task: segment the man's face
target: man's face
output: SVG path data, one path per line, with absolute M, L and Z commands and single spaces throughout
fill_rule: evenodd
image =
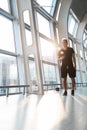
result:
M 64 49 L 67 49 L 67 46 L 68 44 L 66 40 L 63 40 L 62 43 Z

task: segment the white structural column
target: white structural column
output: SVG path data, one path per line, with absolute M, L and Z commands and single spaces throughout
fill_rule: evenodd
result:
M 58 27 L 57 25 L 58 29 L 59 37 L 60 42 L 63 37 L 68 38 L 68 27 L 67 22 L 68 24 L 67 20 L 68 22 L 68 16 L 69 10 L 72 0 L 62 0 L 61 3 L 61 5 L 58 18 Z
M 87 14 L 86 14 L 83 19 L 79 24 L 76 37 L 78 41 L 80 41 L 82 44 L 82 39 L 84 30 L 87 23 Z
M 26 50 L 26 46 L 25 42 L 26 44 L 24 29 L 25 31 L 23 20 L 23 16 L 22 12 L 23 14 L 22 7 L 22 1 L 21 0 L 17 0 L 18 10 L 19 23 L 21 38 L 22 49 L 23 55 L 22 54 L 23 58 L 24 68 L 24 73 L 23 74 L 25 78 L 25 84 L 30 84 L 30 82 L 29 78 L 30 80 L 29 76 L 29 72 L 28 63 L 28 59 Z M 28 94 L 29 90 L 27 87 L 25 91 L 26 91 Z M 19 71 L 19 73 L 20 73 L 20 72 Z
M 78 30 L 77 30 L 77 35 L 76 35 L 76 38 L 80 43 L 82 43 L 81 46 L 83 52 L 83 55 L 84 57 L 83 58 L 85 59 L 85 55 L 84 55 L 84 49 L 83 49 L 83 40 L 82 39 L 83 39 L 83 33 L 84 33 L 84 30 L 87 23 L 87 12 L 80 23 L 79 23 Z M 84 64 L 85 64 L 85 72 L 86 72 L 86 77 L 87 77 L 87 69 L 86 69 L 86 63 L 84 59 Z M 81 77 L 81 79 L 83 78 Z M 77 48 L 78 49 L 78 48 Z M 79 50 L 78 50 L 79 51 Z M 81 66 L 81 65 L 80 65 Z M 80 67 L 81 68 L 81 67 Z M 86 79 L 87 79 L 87 78 Z
M 39 89 L 38 93 L 40 94 L 43 94 L 42 81 L 42 74 L 41 67 L 40 58 L 39 49 L 37 37 L 36 25 L 35 16 L 33 5 L 33 0 L 25 0 L 27 1 L 21 0 L 19 0 L 17 1 L 18 5 L 18 9 L 19 21 L 20 25 L 21 37 L 22 48 L 23 52 L 24 66 L 25 76 L 25 80 L 26 84 L 30 84 L 28 85 L 32 86 L 32 83 L 30 79 L 29 67 L 28 58 L 29 54 L 33 54 L 34 56 L 36 67 L 37 81 L 38 91 Z M 27 46 L 26 43 L 25 29 L 23 19 L 23 13 L 25 10 L 29 10 L 30 18 L 31 33 L 32 35 L 32 42 L 33 44 L 31 46 Z M 30 86 L 29 92 L 33 92 L 32 91 Z M 27 92 L 29 91 L 26 88 Z
M 36 66 L 37 78 L 37 83 L 39 91 L 39 94 L 43 94 L 43 85 L 42 87 L 43 83 L 42 75 L 41 64 L 40 57 L 39 48 L 37 36 L 38 35 L 37 32 L 36 23 L 35 14 L 33 6 L 33 0 L 30 0 L 30 16 L 31 24 L 31 28 L 33 39 L 32 38 L 33 42 L 34 51 L 35 59 Z

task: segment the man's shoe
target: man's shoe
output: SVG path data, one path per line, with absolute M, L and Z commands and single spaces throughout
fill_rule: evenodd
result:
M 67 96 L 67 91 L 64 91 L 63 96 Z
M 71 95 L 74 96 L 74 90 L 71 90 Z

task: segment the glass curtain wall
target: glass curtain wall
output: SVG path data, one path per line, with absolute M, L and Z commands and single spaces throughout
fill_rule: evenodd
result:
M 68 21 L 68 32 L 74 37 L 76 37 L 76 34 L 78 26 L 78 21 L 71 12 L 70 14 L 69 12 Z
M 53 38 L 51 34 L 55 32 L 52 32 L 53 24 L 51 21 L 39 13 L 37 12 L 38 27 L 39 29 L 39 40 L 40 54 L 42 66 L 43 80 L 43 84 L 50 84 L 48 88 L 48 89 L 52 89 L 53 87 L 54 86 L 50 85 L 55 83 L 56 84 L 60 82 L 58 79 L 58 71 L 57 69 L 58 67 L 56 55 L 55 45 L 55 41 L 54 36 Z
M 86 65 L 85 71 L 83 71 L 83 77 L 82 75 L 83 79 L 83 83 L 84 81 L 86 84 L 87 78 L 87 29 L 85 27 L 83 35 L 83 50 L 84 62 L 85 67 Z
M 12 3 L 12 1 L 8 0 L 0 0 L 0 43 L 0 73 L 0 85 L 3 86 L 16 85 L 20 84 L 19 78 L 18 61 L 18 51 L 17 44 L 19 48 L 20 46 L 18 42 L 18 38 L 16 41 L 17 36 L 15 36 L 16 34 L 15 29 L 17 32 L 17 29 L 15 28 L 17 25 L 14 26 L 15 22 L 13 22 L 19 19 L 17 17 L 13 15 L 17 13 L 16 12 L 14 13 Z M 39 34 L 38 40 L 40 55 L 41 64 L 42 68 L 43 80 L 43 84 L 48 83 L 48 84 L 59 83 L 58 66 L 56 55 L 55 46 L 54 30 L 54 26 L 53 25 L 55 20 L 52 20 L 55 9 L 56 3 L 57 2 L 56 0 L 44 1 L 44 4 L 42 0 L 40 1 L 37 0 L 36 3 L 35 3 L 34 2 L 33 9 L 35 6 L 35 4 L 37 5 L 37 2 L 41 8 L 42 12 L 42 14 L 40 10 L 39 13 L 35 8 L 36 18 L 37 16 L 35 23 L 36 21 L 37 27 L 37 32 L 35 32 Z M 32 40 L 33 37 L 31 31 L 30 18 L 30 14 L 29 10 L 25 10 L 23 13 L 24 23 L 25 28 L 24 29 L 26 42 L 25 43 L 27 48 L 33 45 Z M 30 55 L 29 56 L 28 62 L 29 64 L 29 70 L 31 81 L 33 81 L 33 83 L 36 83 L 36 68 L 34 54 L 33 57 Z M 13 93 L 20 92 L 21 90 L 11 88 L 13 89 L 9 89 L 9 92 Z M 0 88 L 0 92 L 4 94 L 6 93 L 6 89 L 2 88 L 1 90 Z M 17 11 L 17 7 L 16 6 L 16 10 L 14 11 Z M 9 34 L 8 32 L 9 29 Z
M 77 64 L 76 70 L 77 68 L 76 75 L 77 75 L 76 78 L 76 82 L 79 83 L 85 83 L 87 79 L 86 76 L 87 78 L 86 73 L 85 69 L 86 71 L 86 61 L 85 57 L 87 49 L 86 51 L 87 48 L 86 47 L 87 44 L 86 43 L 86 35 L 87 37 L 86 33 L 87 34 L 85 30 L 83 36 L 83 41 L 85 41 L 85 42 L 81 43 L 75 41 L 76 34 L 78 26 L 78 22 L 79 22 L 76 18 L 75 16 L 74 18 L 75 14 L 74 16 L 71 10 L 68 17 L 68 31 L 70 39 L 72 39 L 73 43 L 72 46 L 70 42 L 70 46 L 74 48 L 76 56 L 76 64 L 77 62 L 76 66 Z
M 17 57 L 15 47 L 15 42 L 14 31 L 13 24 L 14 16 L 12 15 L 11 8 L 10 0 L 0 0 L 0 86 L 2 86 L 2 88 L 0 90 L 0 94 L 5 94 L 6 92 L 6 88 L 3 88 L 3 86 L 16 85 L 17 85 L 19 80 L 18 79 L 17 61 Z M 19 91 L 15 88 L 14 91 L 15 92 Z M 9 92 L 12 90 L 14 89 L 10 89 Z
M 42 0 L 36 0 L 36 1 L 40 6 L 41 7 L 47 12 L 51 15 L 53 16 L 54 13 L 57 0 L 47 0 L 49 1 L 45 0 L 44 1 Z

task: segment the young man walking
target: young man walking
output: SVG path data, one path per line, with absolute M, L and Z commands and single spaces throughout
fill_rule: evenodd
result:
M 60 49 L 60 51 L 58 53 L 58 60 L 62 61 L 61 62 L 61 73 L 62 83 L 64 88 L 64 92 L 63 95 L 66 96 L 67 94 L 67 74 L 69 74 L 70 79 L 71 77 L 72 86 L 71 95 L 75 96 L 74 95 L 75 84 L 76 70 L 76 62 L 75 53 L 73 49 L 74 48 L 68 47 L 68 43 L 67 39 L 64 38 L 62 41 L 62 49 Z

